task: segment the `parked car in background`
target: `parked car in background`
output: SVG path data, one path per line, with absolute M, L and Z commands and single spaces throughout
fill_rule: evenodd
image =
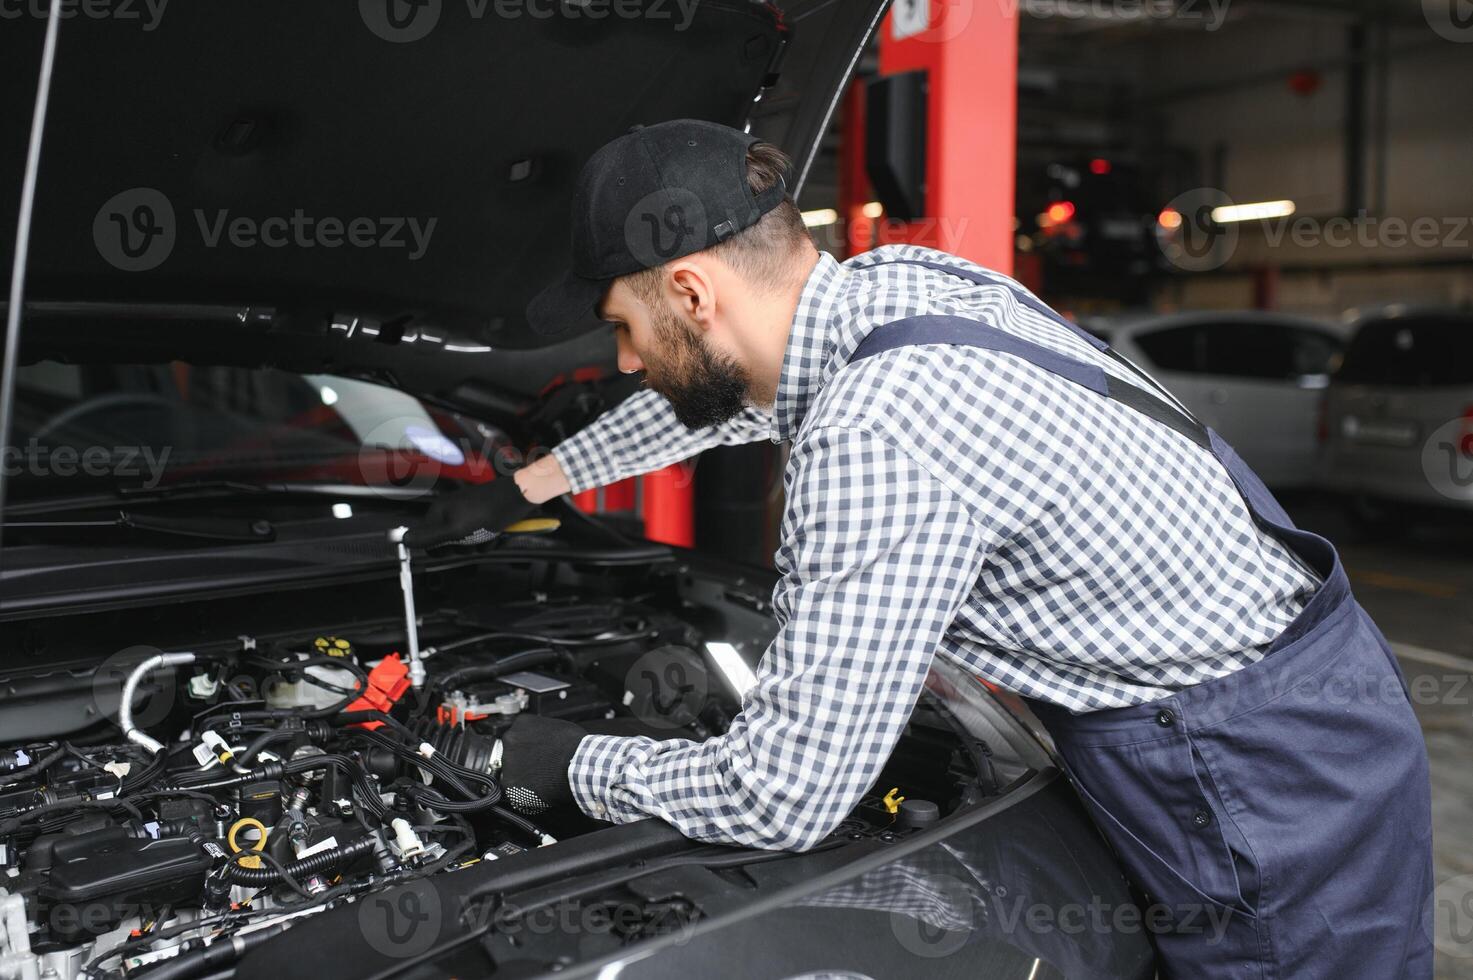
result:
M 1405 525 L 1418 506 L 1473 508 L 1473 312 L 1392 307 L 1361 317 L 1326 395 L 1325 485 L 1348 495 L 1356 522 L 1369 529 L 1387 529 Z
M 1343 347 L 1342 337 L 1333 325 L 1295 316 L 1257 311 L 1228 311 L 1090 319 L 1081 324 L 1157 378 L 1195 415 L 1222 435 L 1270 487 L 1297 488 L 1314 484 L 1317 473 L 1317 422 L 1333 364 Z

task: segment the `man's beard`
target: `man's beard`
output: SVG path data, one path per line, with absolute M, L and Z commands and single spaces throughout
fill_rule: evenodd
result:
M 719 425 L 741 413 L 746 407 L 749 386 L 746 373 L 736 361 L 729 356 L 716 353 L 684 327 L 673 313 L 661 308 L 652 309 L 654 332 L 661 349 L 659 361 L 651 372 L 650 358 L 646 358 L 646 384 L 670 401 L 678 421 L 694 431 Z

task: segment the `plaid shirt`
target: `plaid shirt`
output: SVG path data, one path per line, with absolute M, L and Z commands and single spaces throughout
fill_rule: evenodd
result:
M 642 391 L 554 450 L 575 491 L 600 485 L 686 459 L 711 446 L 770 439 L 791 442 L 774 602 L 779 631 L 757 667 L 758 681 L 727 733 L 702 743 L 607 736 L 586 736 L 568 769 L 575 798 L 591 816 L 622 822 L 653 814 L 697 839 L 788 849 L 811 847 L 837 826 L 877 777 L 907 721 L 936 653 L 1008 690 L 1081 712 L 1148 702 L 1252 664 L 1303 608 L 1319 582 L 1286 547 L 1257 527 L 1225 470 L 1212 455 L 1165 426 L 1010 354 L 959 346 L 907 347 L 846 364 L 860 341 L 875 328 L 907 316 L 944 313 L 976 319 L 1138 383 L 1070 330 L 1017 302 L 1021 286 L 990 272 L 997 285 L 980 285 L 915 265 L 882 263 L 902 258 L 978 266 L 917 246 L 891 246 L 840 263 L 823 254 L 800 295 L 772 414 L 753 409 L 715 430 L 687 431 L 660 395 Z

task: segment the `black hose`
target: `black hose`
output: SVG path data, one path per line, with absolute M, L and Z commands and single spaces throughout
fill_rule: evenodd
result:
M 190 980 L 234 963 L 249 950 L 284 932 L 288 926 L 281 924 L 218 940 L 207 946 L 182 953 L 160 963 L 156 967 L 131 975 L 142 980 Z
M 0 787 L 8 786 L 45 773 L 50 767 L 68 754 L 68 747 L 62 743 L 46 754 L 25 767 L 0 777 Z
M 426 704 L 433 705 L 438 701 L 438 692 L 449 689 L 453 685 L 469 681 L 493 679 L 507 673 L 551 663 L 567 663 L 571 656 L 565 651 L 543 648 L 523 651 L 501 658 L 492 663 L 463 667 L 438 675 L 430 685 Z
M 285 865 L 284 873 L 294 878 L 300 878 L 353 860 L 373 850 L 377 842 L 373 836 L 364 836 L 340 847 L 315 853 Z M 283 872 L 272 868 L 245 868 L 235 862 L 225 866 L 227 878 L 234 884 L 253 886 L 263 886 L 277 884 L 283 880 Z
M 243 769 L 248 768 L 258 754 L 273 742 L 289 740 L 302 733 L 299 729 L 285 728 L 275 728 L 267 731 L 257 736 L 241 753 L 234 761 L 235 765 Z

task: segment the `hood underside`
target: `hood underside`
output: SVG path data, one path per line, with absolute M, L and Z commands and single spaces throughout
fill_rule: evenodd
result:
M 883 0 L 765 4 L 729 0 L 359 0 L 220 0 L 207 4 L 141 2 L 108 6 L 113 16 L 90 17 L 84 4 L 62 22 L 33 225 L 22 358 L 219 361 L 371 373 L 413 390 L 447 392 L 506 349 L 536 345 L 522 318 L 526 301 L 568 263 L 568 215 L 574 177 L 588 154 L 632 125 L 691 116 L 751 128 L 793 154 L 800 188 L 838 94 L 884 5 Z M 32 15 L 9 21 L 0 43 L 0 81 L 9 104 L 0 145 L 0 187 L 18 188 L 45 20 Z M 396 376 L 388 349 L 416 342 L 414 379 Z M 13 236 L 16 193 L 0 194 L 0 235 Z M 100 342 L 123 321 L 127 343 Z

